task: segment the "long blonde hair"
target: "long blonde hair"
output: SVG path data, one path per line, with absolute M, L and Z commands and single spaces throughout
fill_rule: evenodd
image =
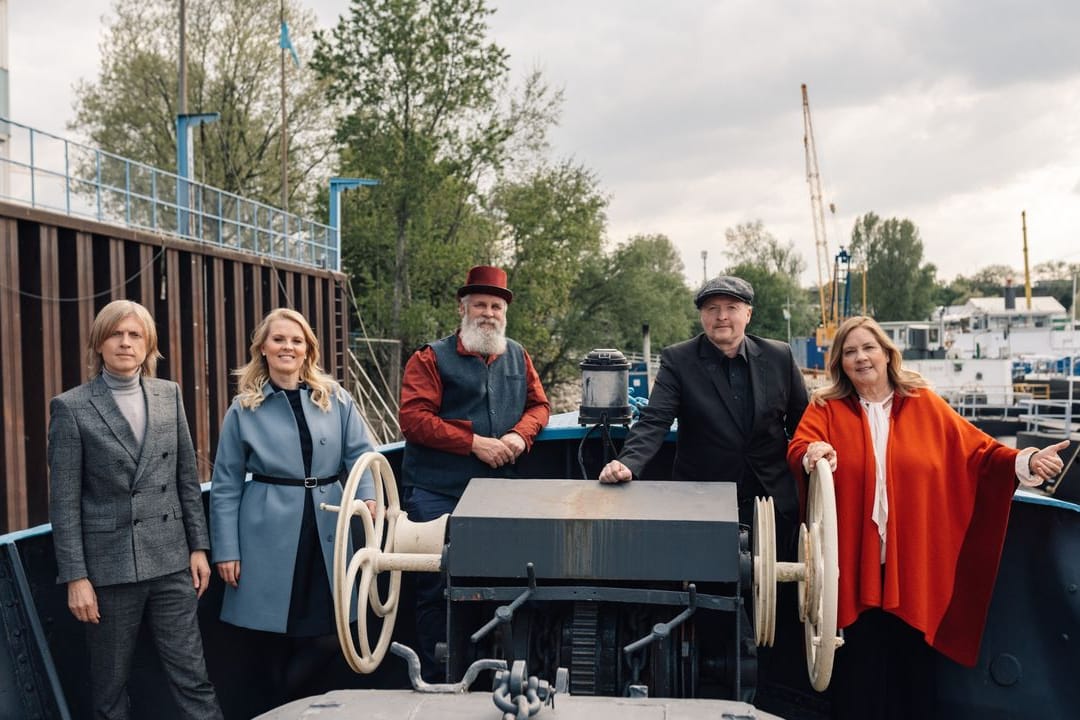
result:
M 133 316 L 143 325 L 146 344 L 146 356 L 141 366 L 142 375 L 151 377 L 155 376 L 157 361 L 163 357 L 158 348 L 158 339 L 155 322 L 147 309 L 139 303 L 128 300 L 117 300 L 109 303 L 100 310 L 93 321 L 87 342 L 86 353 L 87 364 L 91 378 L 101 373 L 103 360 L 99 350 L 104 342 L 125 317 Z
M 902 367 L 902 356 L 900 351 L 874 319 L 866 316 L 854 316 L 843 322 L 838 329 L 832 342 L 828 366 L 830 384 L 816 391 L 812 399 L 821 406 L 828 400 L 846 398 L 856 394 L 853 383 L 842 369 L 843 347 L 848 335 L 857 328 L 863 328 L 870 332 L 887 355 L 887 376 L 893 391 L 901 397 L 915 396 L 919 388 L 929 388 L 929 384 L 920 374 Z
M 332 396 L 338 397 L 345 392 L 319 365 L 320 355 L 318 341 L 309 323 L 303 315 L 289 308 L 276 308 L 267 314 L 253 332 L 250 348 L 250 359 L 246 365 L 235 370 L 234 375 L 238 376 L 238 388 L 236 398 L 243 408 L 256 409 L 264 400 L 264 388 L 269 379 L 269 372 L 266 358 L 262 354 L 261 349 L 269 334 L 271 324 L 278 320 L 290 320 L 301 327 L 307 346 L 306 357 L 300 368 L 299 379 L 310 387 L 312 402 L 325 412 L 330 412 Z

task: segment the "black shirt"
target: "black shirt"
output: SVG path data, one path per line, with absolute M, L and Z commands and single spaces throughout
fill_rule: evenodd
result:
M 305 496 L 302 521 L 299 535 L 286 632 L 288 636 L 307 637 L 335 633 L 335 627 L 329 581 L 325 566 L 315 515 L 315 505 L 312 494 L 317 489 L 305 489 Z M 301 393 L 310 392 L 304 383 L 298 389 L 284 390 L 271 383 L 273 388 L 286 394 L 296 420 L 302 454 L 305 477 L 311 476 L 313 445 L 312 437 L 304 415 Z
M 733 357 L 729 357 L 713 344 L 712 346 L 718 356 L 721 370 L 728 381 L 737 410 L 738 420 L 743 434 L 748 436 L 752 430 L 754 401 L 745 341 L 740 343 L 737 353 Z

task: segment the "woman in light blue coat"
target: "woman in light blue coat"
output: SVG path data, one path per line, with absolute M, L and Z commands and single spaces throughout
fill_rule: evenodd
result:
M 250 362 L 238 371 L 238 392 L 223 422 L 215 461 L 210 498 L 212 554 L 218 573 L 226 584 L 221 619 L 230 624 L 280 636 L 267 640 L 273 657 L 267 658 L 272 679 L 285 701 L 313 689 L 303 684 L 338 654 L 331 593 L 332 564 L 336 514 L 317 509 L 321 503 L 340 504 L 342 493 L 341 479 L 363 453 L 373 449 L 366 427 L 351 397 L 320 368 L 318 343 L 305 317 L 290 309 L 271 310 L 253 333 Z M 374 511 L 374 487 L 368 476 L 357 494 Z

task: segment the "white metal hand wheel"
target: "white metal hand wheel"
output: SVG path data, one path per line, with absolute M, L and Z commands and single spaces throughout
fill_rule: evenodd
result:
M 758 497 L 755 501 L 755 517 L 753 537 L 753 574 L 754 618 L 756 642 L 758 646 L 772 646 L 774 642 L 776 607 L 776 556 L 775 525 L 773 499 Z
M 776 562 L 775 516 L 772 499 L 758 498 L 755 505 L 753 560 L 753 588 L 756 641 L 759 646 L 771 646 L 775 640 L 776 582 L 798 582 L 799 618 L 804 625 L 807 666 L 812 686 L 819 691 L 826 689 L 830 681 L 835 651 L 842 642 L 837 633 L 839 563 L 835 497 L 832 474 L 827 461 L 821 459 L 811 473 L 807 506 L 807 522 L 800 526 L 799 543 L 799 562 Z
M 807 598 L 804 621 L 806 660 L 811 683 L 817 691 L 824 691 L 830 682 L 836 648 L 843 642 L 837 636 L 837 627 L 839 566 L 836 505 L 832 471 L 827 460 L 818 460 L 810 479 L 807 512 L 807 554 L 804 566 L 807 570 L 805 594 Z
M 371 673 L 379 666 L 390 644 L 397 613 L 402 571 L 438 572 L 441 564 L 441 551 L 448 515 L 427 523 L 410 523 L 401 508 L 394 474 L 386 458 L 377 452 L 368 452 L 361 456 L 350 471 L 340 506 L 322 504 L 321 509 L 338 512 L 335 537 L 333 571 L 333 596 L 338 639 L 349 665 L 358 673 Z M 356 498 L 356 492 L 364 474 L 369 469 L 374 482 L 376 511 L 373 517 L 365 502 Z M 351 533 L 351 521 L 354 516 L 361 518 L 366 543 L 349 558 L 348 551 Z M 374 614 L 383 620 L 376 646 L 372 649 L 367 628 L 367 613 L 369 606 Z M 349 622 L 358 573 L 360 577 L 356 591 L 358 644 L 354 642 Z M 377 577 L 380 572 L 390 572 L 389 588 L 385 601 L 379 597 Z

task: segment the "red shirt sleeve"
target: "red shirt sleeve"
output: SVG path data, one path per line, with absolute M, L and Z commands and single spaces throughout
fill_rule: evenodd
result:
M 407 441 L 442 451 L 460 455 L 468 455 L 471 451 L 473 434 L 471 421 L 465 420 L 445 420 L 438 415 L 441 405 L 442 386 L 434 350 L 430 347 L 424 347 L 413 354 L 408 361 L 403 374 L 399 418 L 402 433 Z
M 550 416 L 550 405 L 535 368 L 528 353 L 525 351 L 527 392 L 524 412 L 521 418 L 511 430 L 522 437 L 525 442 L 527 451 L 531 448 L 535 438 L 547 423 Z

